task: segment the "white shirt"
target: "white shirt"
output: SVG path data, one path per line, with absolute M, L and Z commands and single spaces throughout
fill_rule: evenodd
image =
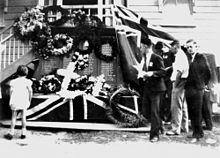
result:
M 149 66 L 151 56 L 152 54 L 152 52 L 148 52 L 150 53 L 146 54 L 146 63 L 147 71 Z
M 189 65 L 187 57 L 185 54 L 182 50 L 178 50 L 178 51 L 175 58 L 175 62 L 173 64 L 173 71 L 171 77 L 171 81 L 175 81 L 176 79 L 176 78 L 178 71 L 181 72 L 182 76 L 181 74 L 181 78 L 186 78 L 188 77 L 189 69 Z

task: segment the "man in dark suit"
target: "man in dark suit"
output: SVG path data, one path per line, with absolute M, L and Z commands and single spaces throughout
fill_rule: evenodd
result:
M 209 82 L 211 75 L 211 73 L 209 65 L 207 59 L 204 54 L 199 54 L 198 49 L 197 42 L 192 39 L 191 39 L 186 42 L 187 53 L 189 53 L 190 57 L 189 76 L 188 74 L 187 82 L 185 87 L 186 91 L 186 100 L 188 105 L 189 117 L 191 121 L 191 126 L 193 131 L 192 136 L 189 136 L 192 138 L 191 142 L 195 142 L 197 141 L 204 136 L 204 133 L 202 127 L 202 108 L 205 88 L 206 88 Z
M 150 39 L 143 39 L 141 45 L 140 49 L 143 54 L 143 57 L 139 67 L 138 74 L 138 78 L 144 79 L 143 80 L 142 85 L 141 85 L 143 89 L 142 102 L 142 112 L 145 117 L 150 120 L 151 124 L 150 136 L 150 140 L 151 142 L 155 142 L 159 140 L 159 133 L 162 128 L 162 122 L 160 116 L 160 105 L 161 97 L 166 89 L 165 83 L 164 82 L 165 70 L 163 62 L 163 59 L 158 55 L 152 52 L 152 43 Z

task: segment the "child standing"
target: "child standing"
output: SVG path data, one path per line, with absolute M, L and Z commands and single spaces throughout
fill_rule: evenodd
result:
M 17 70 L 17 78 L 10 81 L 9 86 L 10 84 L 10 100 L 9 104 L 12 111 L 11 126 L 10 132 L 9 133 L 5 135 L 5 138 L 10 140 L 13 138 L 16 121 L 17 114 L 20 110 L 21 111 L 22 123 L 22 130 L 21 137 L 19 138 L 23 139 L 26 138 L 26 111 L 29 106 L 30 106 L 30 102 L 32 97 L 32 81 L 26 78 L 26 77 L 28 74 L 28 69 L 26 66 L 22 65 L 20 65 Z

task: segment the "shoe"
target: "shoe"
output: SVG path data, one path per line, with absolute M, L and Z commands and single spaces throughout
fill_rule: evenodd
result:
M 159 131 L 163 136 L 164 132 L 164 127 L 161 127 L 159 130 Z
M 199 138 L 192 138 L 190 142 L 191 143 L 195 143 L 199 141 Z
M 4 135 L 4 138 L 10 140 L 14 139 L 13 138 L 13 134 L 12 136 L 9 132 L 8 134 Z
M 165 135 L 170 136 L 179 135 L 179 134 L 173 131 L 169 131 L 165 133 L 167 134 Z
M 26 135 L 21 135 L 20 137 L 21 139 L 25 139 L 26 137 Z
M 153 142 L 158 142 L 159 141 L 159 137 L 156 136 L 154 137 L 151 139 L 150 138 L 150 142 L 155 143 Z
M 189 131 L 190 130 L 182 129 L 181 128 L 181 133 L 188 133 Z
M 206 130 L 212 131 L 212 127 L 203 126 L 203 129 Z

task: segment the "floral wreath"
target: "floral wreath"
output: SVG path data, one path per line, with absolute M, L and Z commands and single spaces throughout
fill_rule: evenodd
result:
M 66 54 L 72 49 L 73 43 L 73 39 L 71 37 L 64 34 L 56 34 L 52 39 L 52 36 L 44 36 L 44 39 L 42 36 L 42 40 L 39 42 L 32 42 L 33 47 L 36 53 L 45 59 L 52 55 L 57 56 Z
M 68 10 L 65 9 L 59 6 L 50 6 L 45 8 L 44 8 L 42 12 L 45 13 L 45 20 L 49 25 L 53 25 L 58 26 L 64 24 L 68 19 L 68 12 L 69 14 Z M 49 22 L 48 18 L 48 14 L 50 11 L 55 12 L 56 12 L 56 11 L 61 13 L 61 15 L 60 19 L 57 20 L 52 22 Z
M 107 106 L 106 111 L 107 118 L 112 122 L 116 124 L 121 127 L 127 127 L 131 128 L 134 127 L 134 128 L 146 126 L 147 122 L 147 121 L 142 115 L 138 114 L 134 114 L 127 111 L 121 109 L 118 105 L 119 101 L 122 96 L 132 96 L 136 95 L 139 96 L 139 93 L 133 90 L 131 90 L 128 88 L 123 87 L 118 89 L 114 92 L 113 92 L 110 98 L 110 104 L 111 105 Z
M 44 14 L 42 13 L 40 8 L 37 7 L 29 9 L 26 8 L 25 12 L 16 20 L 13 26 L 14 36 L 23 42 L 34 40 L 38 37 L 43 34 L 47 34 L 51 30 L 47 27 L 49 26 L 44 22 Z
M 114 37 L 110 37 L 106 38 L 102 38 L 97 41 L 96 42 L 94 50 L 96 57 L 106 62 L 110 62 L 114 60 L 117 54 L 118 49 L 117 44 L 117 43 Z M 112 47 L 111 51 L 111 55 L 106 55 L 102 53 L 102 47 L 104 44 L 108 44 Z
M 73 43 L 73 39 L 70 37 L 64 34 L 56 34 L 53 39 L 54 39 L 54 48 L 52 52 L 52 55 L 62 55 L 67 53 L 72 49 Z M 60 46 L 61 44 L 61 48 Z
M 42 93 L 47 94 L 58 92 L 61 88 L 61 81 L 54 75 L 45 75 L 47 76 L 43 76 L 39 81 L 35 81 L 33 85 L 33 88 L 34 92 L 38 93 Z

